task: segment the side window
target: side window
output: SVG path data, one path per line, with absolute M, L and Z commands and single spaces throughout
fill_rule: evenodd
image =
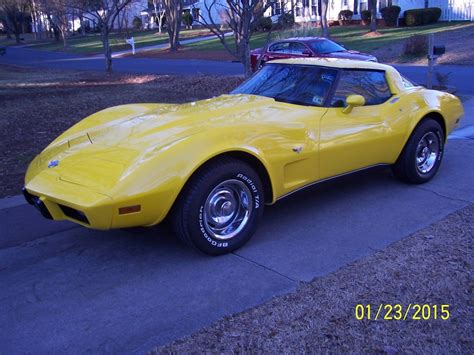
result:
M 290 45 L 290 53 L 292 54 L 303 55 L 306 49 L 307 50 L 304 44 L 295 42 L 291 42 Z
M 331 102 L 331 107 L 346 107 L 346 97 L 350 95 L 360 95 L 364 97 L 367 105 L 378 105 L 388 100 L 392 96 L 385 77 L 385 72 L 381 71 L 365 70 L 343 70 L 339 81 Z
M 288 53 L 289 51 L 289 47 L 290 43 L 288 42 L 278 42 L 280 43 L 276 43 L 270 46 L 269 50 L 270 52 L 281 53 Z

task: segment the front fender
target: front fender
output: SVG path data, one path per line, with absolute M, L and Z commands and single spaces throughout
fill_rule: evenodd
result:
M 254 146 L 238 140 L 234 138 L 222 139 L 223 132 L 216 130 L 212 133 L 200 133 L 180 138 L 164 146 L 160 146 L 156 151 L 146 152 L 138 159 L 128 166 L 119 183 L 111 194 L 118 205 L 125 202 L 129 205 L 140 204 L 143 210 L 153 210 L 154 212 L 144 224 L 153 225 L 162 221 L 169 212 L 181 190 L 192 175 L 207 162 L 215 157 L 228 152 L 240 152 L 248 154 L 259 160 L 266 169 L 273 187 L 274 178 L 278 174 L 271 169 L 271 165 L 267 160 L 264 153 Z

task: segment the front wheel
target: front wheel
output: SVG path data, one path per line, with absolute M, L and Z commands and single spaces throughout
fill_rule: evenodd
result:
M 241 247 L 251 238 L 263 213 L 264 198 L 262 185 L 259 177 L 249 165 L 236 159 L 227 158 L 217 160 L 204 167 L 193 176 L 182 191 L 173 209 L 172 216 L 172 222 L 175 233 L 179 239 L 207 254 L 218 255 L 231 252 Z
M 442 160 L 444 147 L 444 134 L 442 128 L 438 122 L 432 119 L 427 119 L 419 124 L 413 132 L 396 163 L 392 168 L 396 177 L 406 182 L 418 184 L 427 182 L 432 179 L 438 170 Z

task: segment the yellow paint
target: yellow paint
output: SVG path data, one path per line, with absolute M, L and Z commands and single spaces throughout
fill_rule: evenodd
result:
M 54 141 L 30 164 L 25 179 L 25 185 L 29 193 L 41 197 L 55 220 L 68 219 L 57 204 L 61 204 L 85 212 L 92 228 L 103 229 L 153 225 L 163 220 L 186 182 L 199 167 L 214 157 L 231 152 L 241 152 L 258 159 L 270 177 L 273 196 L 266 196 L 269 203 L 297 189 L 320 180 L 376 164 L 394 164 L 416 124 L 428 114 L 434 112 L 441 114 L 449 134 L 464 111 L 458 98 L 446 93 L 418 88 L 405 88 L 398 72 L 391 67 L 377 63 L 327 59 L 321 60 L 289 59 L 284 62 L 298 64 L 314 64 L 340 68 L 351 67 L 384 70 L 393 96 L 385 103 L 375 106 L 353 106 L 350 112 L 343 113 L 344 108 L 309 107 L 279 102 L 269 98 L 247 95 L 225 95 L 212 99 L 179 105 L 171 104 L 140 104 L 112 107 L 88 117 L 69 129 Z M 120 215 L 118 208 L 140 204 L 140 212 Z M 58 167 L 47 168 L 51 160 L 59 160 Z

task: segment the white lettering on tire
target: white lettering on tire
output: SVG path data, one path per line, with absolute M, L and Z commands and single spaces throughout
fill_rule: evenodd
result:
M 199 218 L 199 224 L 201 232 L 204 237 L 212 246 L 220 248 L 224 248 L 228 247 L 228 242 L 218 242 L 212 239 L 207 233 L 203 225 L 203 219 L 202 215 L 204 205 L 200 207 Z

